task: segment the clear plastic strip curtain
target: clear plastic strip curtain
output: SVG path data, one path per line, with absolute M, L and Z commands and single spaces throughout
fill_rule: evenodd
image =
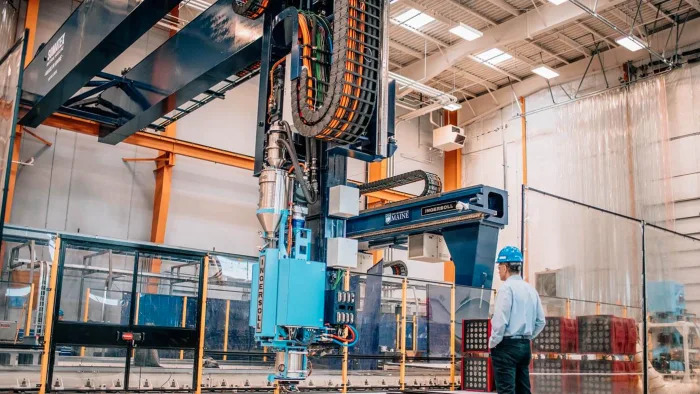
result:
M 8 180 L 10 174 L 13 139 L 16 129 L 19 106 L 20 90 L 22 78 L 24 58 L 26 54 L 26 41 L 24 37 L 12 45 L 6 52 L 0 54 L 0 185 L 3 185 L 3 190 L 2 203 L 0 217 L 0 223 L 4 222 Z M 0 26 L 0 31 L 4 29 Z

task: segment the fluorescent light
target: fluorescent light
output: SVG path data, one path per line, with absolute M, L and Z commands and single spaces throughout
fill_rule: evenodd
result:
M 541 65 L 532 69 L 531 71 L 543 77 L 543 78 L 550 79 L 555 78 L 559 76 L 559 74 L 551 68 L 545 65 Z
M 472 41 L 483 36 L 483 33 L 463 23 L 458 23 L 460 24 L 450 29 L 450 32 L 468 41 Z
M 512 56 L 504 52 L 497 48 L 493 48 L 491 49 L 476 55 L 477 58 L 482 61 L 490 64 L 495 65 L 502 62 L 512 58 Z
M 547 0 L 551 3 L 555 5 L 559 5 L 564 3 L 568 1 L 569 0 Z
M 633 52 L 643 49 L 648 45 L 645 42 L 634 36 L 627 36 L 616 39 L 616 42 L 620 45 Z
M 454 102 L 456 103 L 451 103 L 443 106 L 442 108 L 449 111 L 454 111 L 458 110 L 462 108 L 462 105 L 458 103 Z
M 391 4 L 393 4 L 397 2 L 399 0 L 391 0 L 390 3 Z
M 399 15 L 395 18 L 399 23 L 413 28 L 418 29 L 429 23 L 434 21 L 434 18 L 413 8 Z

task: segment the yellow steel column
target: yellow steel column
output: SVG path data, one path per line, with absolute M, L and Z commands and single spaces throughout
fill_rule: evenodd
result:
M 570 299 L 567 298 L 566 301 L 566 318 L 571 318 L 571 303 Z
M 406 357 L 406 313 L 407 307 L 406 303 L 407 289 L 407 278 L 404 278 L 402 284 L 402 288 L 401 325 L 401 354 L 400 373 L 399 382 L 401 390 L 405 390 Z
M 348 373 L 348 347 L 344 345 L 343 350 L 343 357 L 341 373 L 342 383 L 342 393 L 347 393 Z M 343 291 L 350 291 L 350 271 L 346 270 L 344 273 L 343 284 Z M 345 336 L 347 336 L 347 329 L 345 329 Z
M 29 298 L 27 304 L 27 314 L 25 327 L 24 336 L 27 337 L 30 335 L 31 323 L 33 305 L 34 289 L 34 283 L 30 283 L 30 289 Z
M 88 322 L 89 310 L 90 290 L 89 286 L 86 290 L 84 303 L 83 318 L 83 322 Z M 84 357 L 85 355 L 85 348 L 83 345 L 80 350 L 80 357 Z
M 209 256 L 205 256 L 203 264 L 204 264 L 203 273 L 203 282 L 201 291 L 202 307 L 202 311 L 200 319 L 199 342 L 198 350 L 196 354 L 197 372 L 195 384 L 195 394 L 201 394 L 202 373 L 203 365 L 202 366 L 204 348 L 205 334 L 206 308 L 208 284 Z
M 443 190 L 450 191 L 460 189 L 462 185 L 462 150 L 458 149 L 449 152 L 445 152 L 443 162 L 444 171 Z M 455 282 L 455 267 L 453 261 L 446 261 L 443 267 L 443 277 L 446 282 Z M 443 111 L 444 125 L 458 125 L 457 111 Z
M 527 123 L 525 115 L 526 111 L 525 97 L 520 96 L 519 100 L 521 113 L 521 145 L 522 167 L 522 185 L 528 185 L 527 147 Z M 523 248 L 522 252 L 525 263 L 523 273 L 523 277 L 525 281 L 529 281 L 529 270 L 528 247 L 528 234 L 527 221 L 523 221 Z M 521 207 L 521 214 L 524 214 L 525 207 Z
M 456 381 L 456 351 L 455 347 L 456 331 L 456 304 L 455 298 L 456 290 L 454 282 L 451 286 L 450 297 L 450 356 L 451 360 L 450 367 L 450 389 L 455 391 Z
M 44 323 L 44 336 L 43 351 L 41 357 L 39 394 L 45 394 L 47 390 L 46 383 L 48 372 L 48 360 L 51 343 L 52 342 L 53 312 L 55 301 L 57 277 L 61 239 L 58 236 L 55 241 L 54 250 L 47 292 L 46 309 Z
M 598 302 L 596 304 L 596 315 L 600 315 L 601 313 L 601 304 L 602 303 Z
M 183 307 L 181 321 L 181 328 L 185 328 L 186 324 L 187 308 L 187 296 L 183 296 Z M 184 359 L 184 350 L 180 350 L 179 359 L 182 360 Z
M 229 317 L 230 311 L 230 300 L 226 300 L 225 322 L 224 329 L 224 340 L 223 347 L 225 352 L 228 351 L 229 324 L 230 316 Z M 226 361 L 227 359 L 227 355 L 223 355 L 223 360 Z

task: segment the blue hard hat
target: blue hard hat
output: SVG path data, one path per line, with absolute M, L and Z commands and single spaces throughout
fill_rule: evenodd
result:
M 63 310 L 60 309 L 58 312 L 58 316 L 64 316 L 64 314 Z
M 521 251 L 516 247 L 511 246 L 507 246 L 502 249 L 499 253 L 496 259 L 496 264 L 506 263 L 510 263 L 523 264 L 523 257 Z

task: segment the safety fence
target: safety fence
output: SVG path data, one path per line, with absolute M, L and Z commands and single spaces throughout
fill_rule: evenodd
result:
M 525 186 L 523 190 L 522 245 L 526 263 L 523 271 L 541 295 L 547 316 L 571 319 L 578 332 L 568 332 L 563 328 L 555 334 L 545 330 L 545 339 L 567 343 L 566 338 L 578 337 L 578 347 L 565 350 L 547 343 L 537 346 L 532 378 L 537 392 L 576 392 L 589 390 L 633 392 L 666 392 L 677 389 L 697 392 L 699 388 L 696 372 L 699 365 L 700 335 L 696 317 L 700 307 L 700 240 L 678 233 L 655 224 Z M 618 341 L 625 319 L 632 319 L 636 328 L 635 347 L 627 349 Z M 565 325 L 567 320 L 560 320 L 561 327 Z

